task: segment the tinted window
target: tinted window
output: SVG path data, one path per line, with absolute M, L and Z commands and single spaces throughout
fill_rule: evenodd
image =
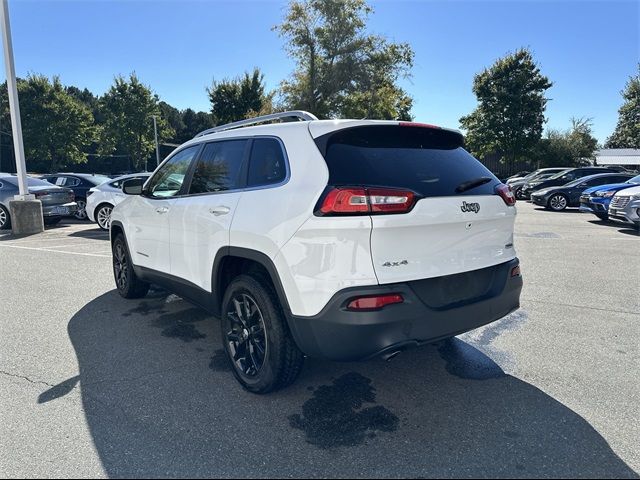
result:
M 50 183 L 46 181 L 30 177 L 27 177 L 27 186 L 42 186 L 51 187 Z M 17 177 L 5 177 L 2 181 L 14 186 L 14 187 L 18 187 L 18 181 Z
M 223 191 L 237 188 L 241 185 L 240 178 L 242 163 L 247 142 L 247 140 L 230 140 L 210 143 L 205 146 L 195 168 L 193 178 L 189 192 L 191 194 L 205 193 Z
M 282 182 L 286 176 L 286 169 L 284 155 L 280 143 L 274 139 L 259 138 L 254 140 L 249 161 L 248 186 L 256 186 L 273 184 Z
M 89 177 L 85 177 L 85 181 L 95 186 L 101 185 L 101 184 L 111 180 L 109 177 L 98 175 L 93 175 Z
M 379 186 L 409 189 L 425 196 L 478 195 L 494 194 L 494 187 L 500 182 L 493 174 L 462 147 L 462 137 L 454 132 L 428 128 L 397 126 L 368 126 L 342 130 L 316 140 L 321 151 L 326 141 L 325 158 L 329 169 L 331 185 L 358 185 Z M 459 185 L 481 177 L 489 177 L 489 182 L 457 194 L 456 189 Z
M 146 192 L 155 197 L 170 197 L 179 193 L 183 185 L 185 176 L 193 159 L 199 148 L 199 144 L 185 149 L 177 153 L 160 168 L 154 175 L 150 182 Z

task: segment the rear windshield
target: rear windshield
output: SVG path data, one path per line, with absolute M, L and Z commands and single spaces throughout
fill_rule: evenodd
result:
M 362 185 L 408 189 L 426 197 L 461 195 L 492 195 L 500 181 L 485 167 L 463 148 L 461 135 L 454 132 L 430 128 L 388 125 L 378 125 L 345 129 L 317 138 L 316 142 L 328 165 L 330 177 L 329 184 L 334 186 L 347 185 L 353 186 Z M 457 193 L 457 186 L 487 176 L 486 183 Z
M 27 177 L 27 186 L 41 186 L 52 187 L 52 184 L 43 180 L 38 179 L 30 177 Z M 18 188 L 18 177 L 2 177 L 2 181 L 10 184 Z

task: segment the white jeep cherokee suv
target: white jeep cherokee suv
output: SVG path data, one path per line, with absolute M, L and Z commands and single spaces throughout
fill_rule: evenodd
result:
M 127 299 L 146 295 L 150 283 L 158 284 L 220 316 L 223 343 L 236 377 L 245 388 L 258 394 L 291 384 L 300 373 L 305 355 L 338 360 L 360 360 L 380 355 L 388 358 L 406 348 L 447 338 L 494 321 L 518 308 L 522 281 L 513 243 L 515 199 L 511 191 L 463 148 L 462 134 L 430 125 L 394 121 L 340 120 L 320 121 L 307 112 L 286 112 L 210 129 L 175 150 L 142 186 L 142 180 L 125 181 L 123 189 L 130 196 L 112 211 L 111 228 L 114 273 L 118 292 Z M 275 119 L 303 120 L 246 126 Z

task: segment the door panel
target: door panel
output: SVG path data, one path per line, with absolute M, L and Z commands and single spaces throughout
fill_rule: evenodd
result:
M 170 215 L 171 245 L 171 274 L 197 285 L 207 291 L 211 291 L 211 274 L 214 259 L 220 248 L 228 246 L 231 223 L 239 200 L 242 194 L 239 190 L 245 183 L 243 166 L 250 144 L 247 139 L 235 139 L 207 143 L 203 148 L 195 165 L 187 196 L 178 198 Z
M 174 199 L 155 199 L 138 196 L 131 200 L 136 203 L 128 209 L 128 220 L 130 227 L 127 236 L 129 242 L 130 250 L 134 264 L 170 274 L 170 252 L 169 215 Z
M 198 195 L 176 199 L 169 216 L 171 236 L 171 274 L 186 280 L 206 290 L 211 292 L 211 275 L 214 259 L 219 249 L 229 245 L 229 235 L 231 223 L 242 192 L 233 192 L 224 194 Z

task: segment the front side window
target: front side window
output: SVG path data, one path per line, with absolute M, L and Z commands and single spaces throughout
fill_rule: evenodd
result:
M 148 186 L 146 193 L 154 197 L 161 198 L 171 197 L 176 195 L 180 192 L 190 165 L 200 146 L 198 145 L 186 148 L 177 153 L 169 160 L 155 173 Z
M 282 182 L 286 176 L 286 169 L 284 155 L 280 144 L 277 140 L 269 138 L 259 138 L 254 140 L 249 161 L 248 183 L 248 187 L 274 184 Z
M 241 187 L 241 173 L 244 154 L 247 144 L 247 140 L 230 140 L 208 143 L 204 148 L 195 168 L 189 194 L 209 193 L 236 189 Z

